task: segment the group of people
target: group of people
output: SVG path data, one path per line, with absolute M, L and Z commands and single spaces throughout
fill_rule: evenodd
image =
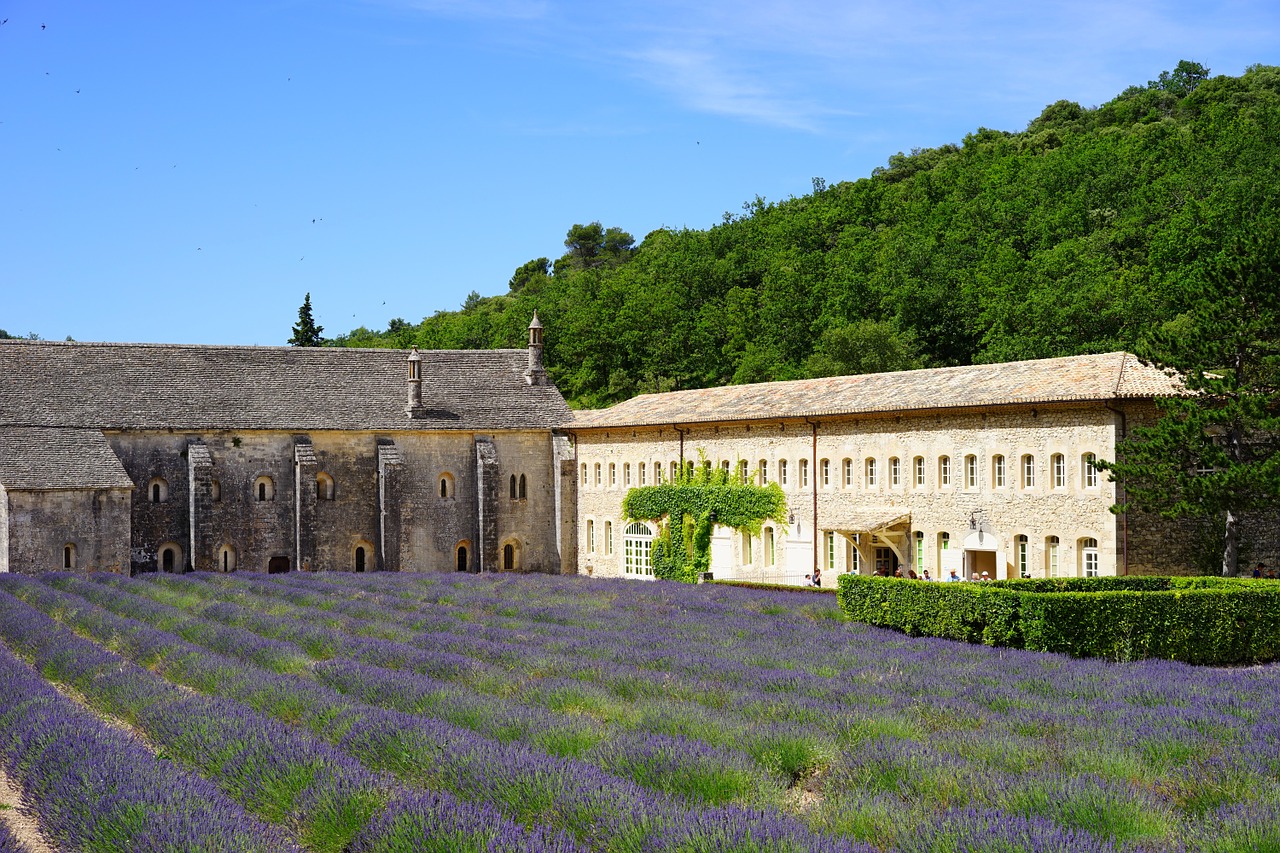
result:
M 1255 579 L 1278 579 L 1276 570 L 1268 568 L 1264 562 L 1258 562 L 1252 571 L 1251 577 Z
M 875 575 L 882 577 L 889 577 L 928 581 L 940 580 L 945 582 L 969 580 L 975 582 L 983 582 L 993 580 L 987 571 L 975 572 L 968 578 L 962 577 L 955 568 L 951 569 L 947 578 L 934 578 L 928 569 L 924 569 L 922 574 L 918 574 L 912 569 L 908 568 L 904 574 L 902 568 L 896 568 L 891 573 L 886 569 L 876 570 Z

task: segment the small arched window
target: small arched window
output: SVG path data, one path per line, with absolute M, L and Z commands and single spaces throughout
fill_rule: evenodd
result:
M 259 476 L 254 483 L 254 496 L 256 501 L 261 502 L 268 502 L 275 500 L 275 493 L 273 479 L 267 476 Z
M 511 501 L 517 500 L 517 478 L 515 474 L 511 474 L 509 481 L 509 497 Z
M 764 459 L 760 459 L 758 465 L 758 473 L 759 485 L 767 485 L 769 481 L 768 476 L 768 462 Z
M 1095 538 L 1082 538 L 1079 544 L 1081 571 L 1084 577 L 1098 577 L 1100 566 L 1098 543 Z
M 1026 454 L 1022 456 L 1022 488 L 1029 489 L 1035 487 L 1035 457 L 1031 454 Z
M 160 503 L 167 502 L 168 498 L 168 485 L 165 479 L 159 477 L 151 479 L 148 490 L 150 503 Z
M 925 485 L 925 460 L 921 455 L 913 458 L 914 478 L 913 476 L 915 488 L 923 488 Z
M 1085 453 L 1082 457 L 1082 484 L 1083 488 L 1090 489 L 1096 488 L 1099 484 L 1098 469 L 1096 465 L 1097 460 L 1095 454 L 1091 453 Z
M 521 474 L 519 477 L 518 486 L 518 499 L 523 501 L 527 499 L 527 483 L 525 474 Z
M 234 548 L 229 545 L 224 545 L 219 548 L 217 559 L 217 569 L 223 572 L 233 572 L 236 568 L 236 553 Z
M 992 457 L 992 484 L 993 488 L 1004 488 L 1006 485 L 1006 463 L 1005 456 L 1001 454 L 997 454 Z
M 595 520 L 591 519 L 587 519 L 586 523 L 587 543 L 587 549 L 589 553 L 594 553 L 596 549 Z
M 1051 458 L 1051 464 L 1054 489 L 1065 489 L 1067 484 L 1067 478 L 1065 462 L 1065 455 L 1060 454 L 1053 454 Z
M 167 543 L 160 546 L 158 554 L 158 568 L 167 573 L 172 573 L 179 570 L 181 565 L 181 548 L 175 543 Z
M 610 520 L 604 521 L 604 553 L 610 556 L 613 552 L 613 526 Z
M 873 457 L 868 457 L 865 461 L 865 487 L 868 489 L 875 489 L 878 485 L 878 473 L 877 460 Z
M 775 529 L 771 526 L 768 526 L 763 529 L 762 534 L 764 553 L 764 557 L 766 566 L 774 566 L 776 562 Z
M 854 467 L 853 460 L 849 458 L 845 458 L 842 462 L 842 485 L 846 488 L 852 488 L 854 485 Z
M 754 563 L 753 542 L 750 533 L 743 531 L 741 534 L 741 548 L 742 564 L 748 567 Z
M 461 572 L 467 572 L 470 570 L 469 559 L 469 542 L 463 541 L 456 546 L 455 557 L 456 571 Z
M 519 552 L 515 543 L 509 542 L 503 546 L 503 559 L 502 570 L 505 572 L 513 572 L 518 570 L 518 560 Z
M 1046 537 L 1045 552 L 1046 574 L 1049 577 L 1058 577 L 1060 573 L 1060 542 L 1059 537 L 1055 536 Z
M 822 487 L 826 488 L 830 486 L 830 460 L 824 458 L 819 461 L 820 482 Z
M 441 499 L 452 499 L 455 495 L 455 483 L 453 475 L 449 472 L 445 472 L 440 475 L 438 492 Z
M 749 478 L 749 463 L 745 460 L 740 460 L 738 464 L 738 478 L 740 482 L 744 484 L 748 482 Z
M 803 489 L 809 487 L 809 460 L 803 458 L 799 460 L 798 468 L 799 472 L 799 487 Z
M 943 577 L 943 572 L 945 569 L 945 558 L 949 548 L 950 537 L 948 532 L 940 532 L 937 537 L 938 565 L 939 577 Z
M 596 462 L 594 466 L 594 485 L 599 488 L 602 484 L 602 468 L 601 463 Z
M 62 567 L 65 569 L 74 569 L 77 565 L 77 551 L 76 546 L 72 543 L 64 544 Z
M 901 487 L 901 466 L 900 459 L 896 456 L 889 459 L 889 485 L 892 487 Z
M 639 486 L 643 487 L 647 485 L 646 480 L 647 480 L 646 473 L 646 463 L 641 461 L 638 465 L 638 482 Z
M 629 488 L 631 485 L 631 463 L 628 462 L 623 464 L 623 486 Z
M 976 489 L 978 484 L 978 468 L 976 455 L 969 454 L 965 458 L 965 487 L 968 489 Z
M 356 547 L 354 553 L 354 571 L 358 573 L 362 573 L 366 571 L 367 563 L 367 552 L 365 547 L 361 545 Z
M 588 468 L 586 463 L 581 463 L 581 484 L 585 487 L 588 483 Z
M 938 485 L 941 487 L 949 487 L 951 484 L 951 461 L 949 456 L 945 455 L 939 457 L 938 462 Z
M 335 482 L 333 478 L 326 473 L 322 472 L 317 474 L 316 479 L 316 496 L 318 500 L 325 501 L 332 501 L 335 497 Z
M 778 478 L 780 485 L 784 487 L 788 485 L 788 463 L 786 459 L 782 459 L 777 462 L 778 472 Z
M 210 496 L 212 501 L 217 502 L 221 500 L 221 490 L 220 481 L 216 480 L 212 480 L 210 486 Z

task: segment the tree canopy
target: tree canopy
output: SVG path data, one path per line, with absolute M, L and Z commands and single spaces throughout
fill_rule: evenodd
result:
M 520 347 L 535 307 L 547 328 L 545 358 L 550 376 L 574 407 L 601 407 L 644 392 L 803 377 L 838 372 L 993 362 L 1137 348 L 1145 333 L 1193 312 L 1203 285 L 1248 223 L 1274 215 L 1267 202 L 1280 176 L 1280 67 L 1253 66 L 1240 77 L 1216 76 L 1192 61 L 1183 63 L 1095 108 L 1057 100 L 1018 133 L 979 128 L 958 143 L 894 154 L 868 177 L 847 181 L 814 180 L 811 194 L 777 201 L 756 197 L 709 229 L 658 229 L 636 243 L 623 229 L 594 222 L 569 228 L 561 258 L 521 264 L 502 295 L 474 296 L 461 310 L 439 312 L 406 330 L 356 330 L 337 339 L 339 344 L 457 348 Z

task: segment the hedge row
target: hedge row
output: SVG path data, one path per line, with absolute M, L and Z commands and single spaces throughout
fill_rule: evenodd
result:
M 1156 657 L 1200 664 L 1254 663 L 1280 659 L 1280 583 L 1212 578 L 1074 578 L 977 583 L 938 583 L 850 575 L 839 578 L 839 598 L 842 608 L 855 621 L 902 630 L 909 634 L 941 637 L 961 641 L 1116 660 L 1133 660 Z

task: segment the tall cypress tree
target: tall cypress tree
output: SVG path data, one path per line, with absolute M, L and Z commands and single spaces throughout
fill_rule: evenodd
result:
M 298 322 L 292 328 L 293 335 L 288 342 L 291 346 L 319 347 L 326 343 L 321 335 L 323 327 L 316 324 L 313 317 L 310 296 L 308 292 L 300 309 Z
M 1198 518 L 1216 521 L 1222 529 L 1222 575 L 1235 575 L 1240 554 L 1240 520 L 1243 512 L 1280 508 L 1280 233 L 1272 231 L 1238 240 L 1179 318 L 1151 335 L 1138 352 L 1145 360 L 1181 374 L 1190 394 L 1158 401 L 1162 417 L 1151 426 L 1135 428 L 1117 447 L 1118 460 L 1105 465 L 1124 486 L 1127 504 L 1169 518 Z

